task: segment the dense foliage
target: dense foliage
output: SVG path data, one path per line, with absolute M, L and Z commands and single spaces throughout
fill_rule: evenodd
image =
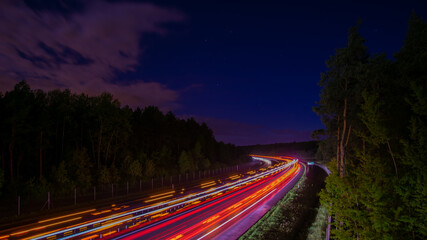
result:
M 17 84 L 12 90 L 0 95 L 0 139 L 1 149 L 0 188 L 8 192 L 50 188 L 61 190 L 77 188 L 83 189 L 98 184 L 115 183 L 183 173 L 229 165 L 242 160 L 235 146 L 216 141 L 211 130 L 206 124 L 199 124 L 192 118 L 185 120 L 176 118 L 171 112 L 164 114 L 156 107 L 150 106 L 143 109 L 138 108 L 133 110 L 127 106 L 121 107 L 120 103 L 108 93 L 93 97 L 84 94 L 76 95 L 67 90 L 54 90 L 46 93 L 40 90 L 31 90 L 29 85 L 24 81 Z
M 332 238 L 339 239 L 427 239 L 427 78 L 427 24 L 414 14 L 410 19 L 407 35 L 401 50 L 393 56 L 395 60 L 387 59 L 384 54 L 370 55 L 356 26 L 350 29 L 347 48 L 338 49 L 327 63 L 328 71 L 322 75 L 320 83 L 322 89 L 320 101 L 314 110 L 320 115 L 325 126 L 327 138 L 319 145 L 320 156 L 331 160 L 329 167 L 332 173 L 327 179 L 327 184 L 321 195 L 321 200 L 333 217 Z

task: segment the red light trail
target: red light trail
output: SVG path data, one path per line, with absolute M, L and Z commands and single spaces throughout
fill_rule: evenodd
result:
M 237 223 L 256 211 L 279 193 L 288 189 L 296 183 L 303 174 L 303 166 L 297 160 L 289 157 L 277 157 L 252 155 L 253 159 L 260 160 L 267 163 L 273 161 L 278 163 L 267 167 L 242 173 L 231 175 L 225 179 L 212 180 L 196 186 L 198 191 L 193 190 L 184 195 L 184 189 L 169 191 L 152 195 L 146 198 L 135 201 L 131 204 L 120 206 L 113 204 L 111 208 L 93 209 L 76 212 L 43 220 L 15 229 L 10 229 L 8 234 L 0 236 L 0 239 L 90 239 L 176 239 L 208 239 L 219 236 L 232 229 Z

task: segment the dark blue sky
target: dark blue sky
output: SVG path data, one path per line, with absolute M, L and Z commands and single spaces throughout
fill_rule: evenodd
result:
M 326 71 L 325 62 L 336 48 L 345 47 L 348 29 L 361 18 L 360 34 L 365 38 L 370 53 L 385 52 L 389 58 L 402 46 L 407 28 L 407 22 L 413 10 L 425 19 L 427 15 L 426 1 L 382 1 L 302 1 L 291 3 L 284 1 L 143 1 L 159 9 L 155 11 L 148 9 L 144 14 L 158 16 L 162 31 L 149 31 L 143 28 L 139 43 L 139 50 L 131 69 L 109 63 L 110 68 L 114 69 L 113 73 L 103 79 L 117 85 L 132 85 L 142 81 L 160 83 L 161 87 L 173 92 L 166 109 L 171 110 L 180 117 L 193 117 L 200 121 L 205 121 L 212 128 L 217 139 L 239 145 L 297 141 L 309 140 L 310 132 L 323 127 L 320 120 L 311 110 L 318 98 L 320 89 L 317 85 L 321 72 Z M 82 12 L 89 12 L 84 2 L 64 1 L 38 1 L 29 5 L 33 11 L 53 11 L 67 16 Z M 97 13 L 110 8 L 105 4 L 97 5 L 90 11 Z M 114 1 L 115 10 L 123 1 Z M 122 15 L 112 10 L 112 18 Z M 175 16 L 169 19 L 165 9 Z M 91 14 L 86 19 L 96 18 L 97 14 Z M 147 98 L 158 98 L 146 93 Z M 146 20 L 136 18 L 134 22 Z M 79 84 L 76 91 L 83 89 Z M 148 8 L 142 5 L 141 10 Z
M 143 42 L 144 46 L 148 46 L 147 51 L 141 59 L 143 64 L 136 72 L 123 76 L 123 79 L 132 78 L 154 79 L 180 90 L 191 84 L 201 85 L 184 93 L 180 99 L 181 108 L 174 110 L 177 114 L 226 119 L 251 125 L 257 125 L 264 130 L 299 130 L 294 134 L 264 134 L 260 136 L 260 143 L 272 143 L 278 141 L 290 141 L 307 139 L 308 132 L 322 127 L 320 120 L 311 110 L 318 98 L 320 89 L 317 85 L 321 71 L 325 71 L 325 61 L 333 54 L 335 48 L 346 46 L 347 30 L 361 18 L 362 22 L 360 30 L 370 51 L 374 53 L 386 52 L 389 57 L 400 48 L 403 42 L 410 13 L 414 10 L 423 17 L 427 9 L 417 2 L 406 1 L 398 4 L 351 1 L 302 1 L 298 3 L 290 4 L 285 1 L 244 1 L 183 1 L 166 1 L 161 5 L 181 10 L 188 18 L 183 23 L 173 27 L 172 33 L 165 37 L 157 35 Z M 254 138 L 243 143 L 257 143 L 258 136 L 250 136 Z M 221 136 L 221 139 L 233 141 L 236 136 Z

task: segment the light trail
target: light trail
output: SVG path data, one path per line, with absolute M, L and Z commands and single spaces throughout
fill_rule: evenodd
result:
M 201 188 L 206 188 L 216 185 L 216 183 L 212 183 L 210 184 L 202 185 Z
M 162 199 L 169 198 L 173 196 L 173 194 L 169 194 L 171 195 L 164 195 L 164 196 L 153 199 L 147 200 L 143 202 L 147 203 L 157 201 Z
M 187 204 L 207 197 L 228 190 L 232 188 L 239 187 L 244 185 L 255 180 L 277 172 L 282 170 L 295 163 L 294 161 L 289 163 L 281 166 L 276 169 L 273 169 L 267 172 L 264 172 L 260 174 L 255 176 L 251 176 L 246 179 L 241 179 L 234 183 L 229 183 L 222 186 L 217 190 L 216 188 L 210 189 L 204 192 L 197 194 L 193 195 L 190 200 L 184 201 L 180 199 L 169 201 L 172 202 L 179 202 L 178 204 L 170 205 L 166 207 L 162 208 L 150 213 L 150 214 L 157 213 L 170 209 L 170 208 L 179 206 L 183 204 Z M 66 229 L 68 230 L 63 230 L 55 233 L 51 233 L 41 237 L 34 239 L 41 239 L 60 234 L 71 229 Z M 93 229 L 77 233 L 71 236 L 66 237 L 61 239 L 69 239 L 73 237 L 79 236 L 93 231 Z M 153 206 L 153 208 L 160 206 L 167 205 L 168 202 Z M 142 216 L 138 215 L 129 219 L 129 221 Z M 119 217 L 130 214 L 130 213 L 125 213 L 115 217 Z M 93 223 L 102 222 L 108 219 L 103 219 Z M 117 224 L 111 224 L 106 226 L 114 226 Z M 131 213 L 134 213 L 142 210 L 138 210 Z M 78 227 L 76 227 L 71 230 L 78 229 Z M 91 224 L 86 224 L 89 225 Z
M 254 203 L 243 211 L 233 217 L 220 225 L 206 234 L 199 238 L 197 239 L 202 239 L 207 236 L 209 235 L 220 228 L 226 224 L 239 216 L 245 212 L 258 203 L 275 191 L 277 189 L 275 189 L 260 199 L 256 202 Z
M 167 228 L 171 222 L 173 222 L 186 218 L 190 218 L 195 215 L 197 216 L 199 213 L 213 206 L 217 206 L 226 202 L 230 202 L 228 201 L 231 200 L 235 197 L 239 195 L 239 193 L 235 191 L 230 194 L 222 198 L 210 200 L 209 205 L 199 205 L 203 203 L 201 203 L 195 206 L 194 207 L 191 211 L 192 212 L 186 212 L 175 216 L 175 219 L 172 219 L 161 221 L 158 226 L 151 226 L 146 228 L 146 231 L 153 231 L 153 229 L 162 227 Z M 261 184 L 260 182 L 259 182 L 247 187 L 248 190 L 255 188 Z M 123 237 L 131 236 L 129 235 L 125 235 L 121 237 L 125 239 L 128 239 Z M 218 211 L 213 211 L 214 214 Z M 133 237 L 128 238 L 133 240 Z M 261 180 L 264 181 L 266 180 Z M 155 239 L 157 238 L 152 238 Z
M 70 226 L 57 229 L 25 238 L 28 239 L 59 239 L 84 238 L 88 239 L 93 238 L 112 237 L 116 238 L 120 229 L 138 230 L 143 227 L 154 225 L 152 224 L 173 222 L 176 216 L 184 216 L 188 210 L 193 214 L 208 208 L 215 208 L 217 204 L 225 209 L 215 211 L 222 214 L 213 214 L 192 225 L 199 228 L 191 234 L 169 234 L 167 238 L 184 239 L 188 239 L 188 236 L 201 233 L 201 231 L 214 226 L 221 226 L 226 225 L 238 217 L 230 218 L 231 214 L 242 211 L 238 216 L 239 216 L 248 210 L 242 210 L 250 204 L 259 203 L 260 197 L 264 198 L 272 193 L 265 194 L 271 187 L 265 189 L 261 192 L 255 190 L 263 184 L 267 184 L 278 186 L 289 176 L 291 172 L 295 174 L 298 161 L 292 158 L 261 156 L 256 156 L 260 158 L 274 159 L 282 162 L 258 171 L 251 171 L 245 176 L 241 174 L 236 174 L 229 177 L 234 182 L 222 183 L 220 179 L 199 184 L 201 188 L 210 188 L 199 192 L 187 195 L 174 197 L 176 191 L 170 191 L 150 196 L 143 202 L 147 203 L 163 201 L 146 206 L 135 208 L 119 213 L 117 213 Z M 14 233 L 13 237 L 33 231 L 41 230 L 45 228 L 63 224 L 67 222 L 80 220 L 83 217 L 73 218 L 58 222 L 58 220 L 82 214 L 89 213 L 95 217 L 101 214 L 109 213 L 113 210 L 116 211 L 130 206 L 124 206 L 116 207 L 114 203 L 112 210 L 108 209 L 95 212 L 98 209 L 92 209 L 62 216 L 39 221 L 38 223 L 44 223 L 55 221 L 54 223 L 36 227 Z M 228 205 L 237 196 L 242 196 L 240 200 L 246 202 L 240 205 L 232 204 Z M 13 234 L 1 236 L 0 238 L 8 239 Z M 255 191 L 251 194 L 244 191 Z M 153 221 L 146 221 L 151 219 L 157 219 Z M 204 224 L 206 228 L 199 226 Z
M 176 192 L 174 191 L 169 191 L 171 192 L 167 192 L 155 195 L 149 196 L 149 198 L 153 198 L 165 195 L 173 194 Z
M 83 217 L 78 217 L 76 218 L 70 219 L 59 222 L 56 222 L 51 224 L 45 225 L 38 227 L 26 230 L 25 230 L 18 232 L 10 234 L 12 236 L 21 235 L 28 232 L 43 229 L 52 226 L 53 226 L 65 223 L 70 222 L 81 219 Z
M 63 218 L 64 218 L 68 217 L 82 214 L 92 212 L 97 210 L 95 209 L 91 209 L 89 210 L 75 213 L 62 216 L 48 219 L 44 220 L 38 221 L 38 223 L 43 223 L 56 220 Z
M 198 208 L 190 209 L 184 213 L 169 217 L 162 221 L 148 225 L 140 229 L 126 233 L 116 234 L 112 236 L 115 239 L 144 239 L 148 240 L 161 239 L 172 239 L 179 236 L 179 239 L 195 239 L 204 238 L 217 231 L 221 232 L 239 218 L 243 218 L 254 207 L 270 199 L 269 196 L 274 196 L 273 192 L 278 192 L 285 187 L 296 178 L 301 171 L 301 165 L 297 164 L 285 171 L 269 177 L 265 178 L 258 182 L 241 189 L 228 193 L 222 197 L 200 203 Z M 218 235 L 208 237 L 212 238 Z

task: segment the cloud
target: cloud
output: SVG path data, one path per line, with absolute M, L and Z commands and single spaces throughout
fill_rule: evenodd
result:
M 205 122 L 213 131 L 215 137 L 218 141 L 222 141 L 226 143 L 232 143 L 241 146 L 245 145 L 266 144 L 308 141 L 310 140 L 311 130 L 278 129 L 271 128 L 267 126 L 243 123 L 226 119 L 221 119 L 209 117 L 194 116 L 194 119 L 199 122 Z M 189 118 L 187 116 L 183 118 Z
M 96 95 L 106 91 L 110 92 L 125 104 L 133 106 L 157 105 L 163 108 L 171 108 L 179 97 L 179 93 L 158 82 L 151 81 L 135 81 L 131 84 L 121 84 L 114 81 L 115 73 L 133 71 L 139 65 L 138 58 L 143 51 L 140 45 L 140 41 L 144 34 L 151 33 L 163 35 L 167 33 L 163 23 L 183 21 L 184 17 L 181 13 L 170 9 L 161 8 L 147 3 L 134 3 L 130 2 L 112 3 L 101 1 L 90 1 L 83 11 L 70 14 L 65 16 L 57 12 L 47 11 L 35 11 L 20 1 L 4 1 L 0 5 L 0 91 L 10 90 L 17 81 L 25 79 L 32 88 L 38 88 L 48 90 L 59 88 L 63 89 L 68 88 L 75 92 L 85 92 L 91 95 Z

